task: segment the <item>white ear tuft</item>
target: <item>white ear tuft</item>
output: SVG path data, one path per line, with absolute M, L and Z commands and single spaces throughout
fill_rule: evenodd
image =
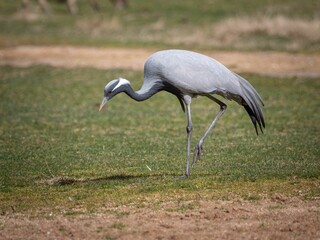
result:
M 117 85 L 115 86 L 113 90 L 114 90 L 121 86 L 125 84 L 129 84 L 131 83 L 127 80 L 123 78 L 119 77 L 119 81 Z

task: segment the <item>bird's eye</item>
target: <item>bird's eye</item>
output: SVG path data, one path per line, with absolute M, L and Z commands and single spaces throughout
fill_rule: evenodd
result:
M 108 93 L 112 93 L 112 90 L 109 90 Z

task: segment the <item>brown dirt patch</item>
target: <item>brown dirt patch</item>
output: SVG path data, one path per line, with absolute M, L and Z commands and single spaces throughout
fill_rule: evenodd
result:
M 155 210 L 145 207 L 141 208 L 126 206 L 106 210 L 102 210 L 103 213 L 69 216 L 61 214 L 44 213 L 40 216 L 32 217 L 25 215 L 11 214 L 0 217 L 0 239 L 320 239 L 320 201 L 303 201 L 296 199 L 285 200 L 280 198 L 271 199 L 253 202 L 247 201 L 199 201 L 192 209 L 181 211 L 175 204 L 167 203 Z M 184 203 L 189 206 L 194 204 Z
M 136 70 L 142 71 L 144 63 L 150 54 L 157 50 L 117 48 L 102 48 L 84 47 L 62 46 L 20 46 L 15 48 L 0 49 L 0 65 L 10 65 L 22 67 L 27 67 L 40 64 L 66 68 L 85 67 L 91 67 L 103 69 L 120 68 Z M 214 52 L 203 52 L 206 54 L 218 60 L 231 69 L 236 72 L 244 72 L 275 76 L 295 76 L 320 77 L 320 54 L 297 54 L 278 52 L 234 52 L 216 51 Z

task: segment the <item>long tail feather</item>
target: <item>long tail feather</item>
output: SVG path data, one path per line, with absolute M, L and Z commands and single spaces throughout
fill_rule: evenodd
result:
M 263 107 L 265 105 L 264 104 L 261 97 L 249 82 L 240 76 L 236 74 L 234 75 L 237 76 L 239 80 L 239 82 L 242 88 L 242 92 L 241 96 L 243 100 L 242 104 L 247 112 L 255 128 L 257 134 L 257 136 L 259 131 L 258 130 L 258 125 L 261 132 L 262 134 L 263 132 L 263 128 L 265 128 L 265 123 L 262 111 L 259 105 L 259 101 Z

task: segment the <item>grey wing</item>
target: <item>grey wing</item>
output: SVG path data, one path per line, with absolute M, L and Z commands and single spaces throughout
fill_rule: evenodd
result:
M 182 90 L 188 93 L 202 94 L 212 92 L 217 89 L 230 88 L 230 85 L 238 84 L 237 81 L 232 83 L 227 79 L 234 78 L 233 74 L 221 63 L 211 58 L 201 54 L 182 50 L 170 50 L 168 51 L 162 51 L 155 55 L 148 64 L 148 65 L 152 66 L 152 72 L 158 74 L 164 80 Z

